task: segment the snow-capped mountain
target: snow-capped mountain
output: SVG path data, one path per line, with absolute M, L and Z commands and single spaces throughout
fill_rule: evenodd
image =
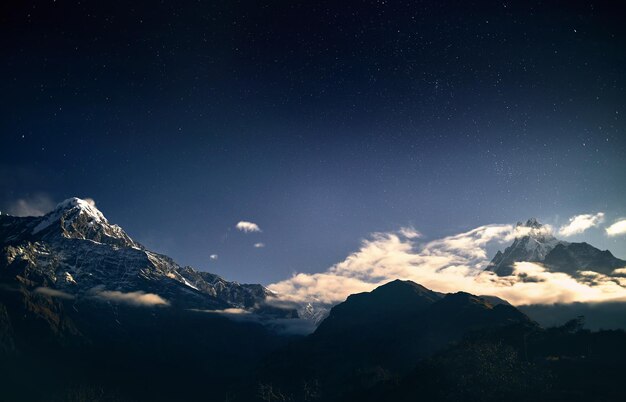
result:
M 498 251 L 486 269 L 494 272 L 501 276 L 510 275 L 513 271 L 514 262 L 534 262 L 543 264 L 549 270 L 555 272 L 563 272 L 577 276 L 583 271 L 589 270 L 608 275 L 614 274 L 614 269 L 626 267 L 626 261 L 614 257 L 608 250 L 602 251 L 586 243 L 570 243 L 556 238 L 549 227 L 538 222 L 535 218 L 531 218 L 526 223 L 518 222 L 515 229 L 518 235 L 510 246 L 503 251 Z
M 207 309 L 241 308 L 253 311 L 268 311 L 294 316 L 293 312 L 282 311 L 266 306 L 266 301 L 273 293 L 261 285 L 233 283 L 211 273 L 197 271 L 190 267 L 181 267 L 168 257 L 149 250 L 129 237 L 121 227 L 109 223 L 103 214 L 90 202 L 77 198 L 71 198 L 62 202 L 51 212 L 41 217 L 17 217 L 0 215 L 0 281 L 7 283 L 16 282 L 31 289 L 40 288 L 52 289 L 67 297 L 97 297 L 105 292 L 121 292 L 115 294 L 125 294 L 134 292 L 151 293 L 159 296 L 165 303 L 182 308 Z
M 316 325 L 318 325 L 327 318 L 328 315 L 332 306 L 325 304 L 315 304 L 309 302 L 302 306 L 298 310 L 298 314 L 300 318 L 313 322 Z

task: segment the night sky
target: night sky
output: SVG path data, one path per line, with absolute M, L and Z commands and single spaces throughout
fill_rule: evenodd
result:
M 513 223 L 533 216 L 557 226 L 575 214 L 604 212 L 608 223 L 626 216 L 626 27 L 623 10 L 610 3 L 506 1 L 283 1 L 48 1 L 4 1 L 0 10 L 0 209 L 12 211 L 19 202 L 43 210 L 70 196 L 92 197 L 106 216 L 141 243 L 178 261 L 237 281 L 271 283 L 296 272 L 318 272 L 347 257 L 370 233 L 414 226 L 428 240 L 492 223 Z M 625 237 L 608 238 L 599 229 L 578 237 L 626 259 Z M 234 228 L 238 221 L 256 222 L 262 232 L 245 233 Z

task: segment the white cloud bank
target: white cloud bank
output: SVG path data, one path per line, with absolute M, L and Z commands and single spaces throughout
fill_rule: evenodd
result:
M 417 245 L 412 239 L 400 236 L 396 233 L 376 233 L 369 239 L 363 241 L 360 249 L 324 272 L 311 274 L 298 273 L 286 280 L 270 285 L 269 289 L 279 294 L 282 300 L 300 303 L 334 304 L 345 300 L 348 295 L 371 290 L 394 279 L 412 280 L 435 291 L 448 292 L 466 291 L 473 294 L 499 296 L 515 305 L 565 303 L 575 302 L 626 301 L 626 278 L 609 277 L 593 272 L 583 280 L 578 280 L 566 274 L 548 272 L 539 264 L 524 262 L 515 264 L 513 275 L 501 277 L 483 270 L 489 261 L 486 249 L 487 244 L 499 243 L 500 247 L 531 229 L 508 225 L 485 225 L 467 232 Z
M 261 232 L 261 230 L 259 226 L 255 223 L 247 221 L 241 221 L 237 223 L 235 227 L 239 230 L 245 233 L 260 232 Z
M 616 236 L 626 234 L 626 219 L 622 219 L 614 223 L 606 229 L 606 232 L 608 236 Z
M 559 230 L 559 235 L 567 237 L 585 232 L 588 228 L 596 227 L 604 221 L 604 213 L 600 212 L 596 214 L 583 214 L 574 216 L 569 219 L 569 223 L 562 226 Z

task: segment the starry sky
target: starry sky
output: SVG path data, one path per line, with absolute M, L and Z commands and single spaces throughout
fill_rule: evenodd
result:
M 5 1 L 0 7 L 0 206 L 3 211 L 44 211 L 70 196 L 91 197 L 103 213 L 141 243 L 178 261 L 237 281 L 271 283 L 296 272 L 318 272 L 345 258 L 371 233 L 413 226 L 431 240 L 490 223 L 512 223 L 534 216 L 557 227 L 576 214 L 604 212 L 608 223 L 626 216 L 626 27 L 621 9 L 612 2 L 458 1 L 89 1 Z M 608 238 L 598 230 L 579 237 L 626 259 L 625 237 Z M 237 230 L 239 221 L 255 223 L 259 230 Z

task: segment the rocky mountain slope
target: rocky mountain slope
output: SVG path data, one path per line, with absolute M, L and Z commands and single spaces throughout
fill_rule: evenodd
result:
M 516 229 L 521 233 L 514 240 L 512 244 L 503 251 L 498 251 L 486 269 L 492 271 L 501 276 L 506 276 L 512 273 L 515 262 L 535 262 L 543 264 L 549 271 L 566 273 L 578 277 L 582 271 L 593 271 L 607 275 L 613 275 L 615 269 L 626 267 L 626 261 L 614 257 L 610 251 L 606 250 L 602 251 L 586 243 L 572 243 L 557 239 L 551 232 L 548 227 L 531 218 L 525 223 L 518 222 Z
M 535 323 L 515 308 L 505 303 L 497 302 L 493 304 L 487 299 L 462 292 L 450 294 L 439 294 L 411 281 L 395 280 L 372 291 L 349 296 L 346 301 L 333 307 L 329 315 L 312 334 L 271 357 L 259 371 L 259 382 L 271 382 L 288 394 L 302 393 L 301 383 L 317 383 L 324 394 L 323 400 L 332 400 L 354 389 L 366 388 L 392 377 L 408 373 L 420 359 L 424 359 L 459 341 L 472 332 L 509 326 L 513 325 L 535 327 Z
M 272 293 L 261 285 L 250 285 L 227 281 L 214 274 L 198 271 L 190 267 L 181 267 L 168 257 L 151 251 L 129 237 L 121 227 L 110 223 L 95 206 L 80 198 L 71 198 L 60 203 L 54 210 L 42 217 L 17 217 L 0 215 L 0 281 L 8 285 L 18 285 L 32 291 L 37 290 L 53 297 L 78 298 L 97 298 L 108 300 L 150 302 L 177 307 L 210 310 L 230 308 L 238 308 L 276 313 L 293 317 L 294 313 L 272 308 L 265 303 Z M 156 295 L 151 299 L 143 296 L 147 294 Z

